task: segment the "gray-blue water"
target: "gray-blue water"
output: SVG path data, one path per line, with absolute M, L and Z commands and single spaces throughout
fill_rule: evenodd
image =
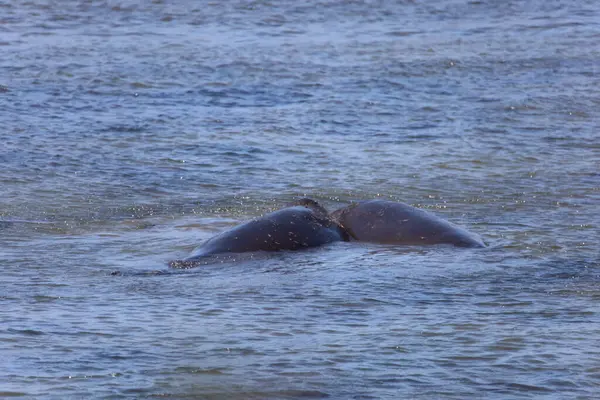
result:
M 297 399 L 474 399 L 591 399 L 600 397 L 600 6 L 594 1 L 224 1 L 0 1 L 0 397 L 50 398 Z M 168 273 L 167 261 L 184 257 L 203 240 L 227 228 L 281 206 L 297 196 L 310 196 L 333 210 L 357 199 L 382 198 L 409 202 L 480 234 L 490 246 L 482 250 L 336 243 L 322 248 Z

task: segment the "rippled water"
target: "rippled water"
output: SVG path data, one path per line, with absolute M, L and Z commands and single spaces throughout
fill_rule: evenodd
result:
M 395 398 L 596 398 L 600 390 L 600 47 L 600 10 L 594 1 L 399 1 L 216 2 L 38 1 L 0 3 L 0 268 L 0 397 L 62 398 L 204 398 L 208 399 Z M 167 261 L 185 256 L 201 241 L 233 225 L 279 207 L 299 195 L 315 198 L 332 210 L 357 199 L 386 198 L 420 206 L 480 234 L 490 246 L 484 250 L 337 243 L 309 251 L 275 254 L 185 271 L 168 271 Z

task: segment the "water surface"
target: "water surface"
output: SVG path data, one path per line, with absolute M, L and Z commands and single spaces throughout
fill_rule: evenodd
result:
M 3 278 L 0 283 L 0 397 L 51 398 L 356 399 L 595 398 L 600 388 L 600 217 L 600 74 L 600 11 L 594 2 L 509 2 L 444 0 L 436 2 L 323 1 L 139 2 L 37 1 L 0 3 L 0 253 Z M 207 237 L 281 206 L 298 196 L 311 196 L 332 210 L 359 199 L 381 198 L 402 201 L 428 210 L 481 235 L 490 247 L 478 250 L 337 243 L 304 252 L 280 253 L 184 271 L 168 271 L 167 261 L 184 257 Z

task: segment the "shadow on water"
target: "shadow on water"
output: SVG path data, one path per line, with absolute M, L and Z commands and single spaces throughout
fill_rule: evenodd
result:
M 12 227 L 16 225 L 22 224 L 43 225 L 47 225 L 51 224 L 51 222 L 45 221 L 25 220 L 15 219 L 0 219 L 0 229 L 6 229 Z
M 288 264 L 293 265 L 297 260 L 293 259 L 300 254 L 302 259 L 306 258 L 312 252 L 324 249 L 319 248 L 317 249 L 305 249 L 297 251 L 284 251 L 268 252 L 262 251 L 243 253 L 228 253 L 212 255 L 191 261 L 179 260 L 174 260 L 170 261 L 163 267 L 155 269 L 138 270 L 137 268 L 114 270 L 108 274 L 112 276 L 148 276 L 148 277 L 192 274 L 204 274 L 223 269 L 231 269 L 233 274 L 242 270 L 253 270 L 258 273 L 267 271 L 275 265 Z
M 142 270 L 144 271 L 134 270 L 115 270 L 110 273 L 111 276 L 159 276 L 170 275 L 193 274 L 200 274 L 215 268 L 226 268 L 241 265 L 245 266 L 252 265 L 271 259 L 276 258 L 276 254 L 260 252 L 254 253 L 232 254 L 221 254 L 209 256 L 194 261 L 177 260 L 169 261 L 167 265 L 162 269 Z

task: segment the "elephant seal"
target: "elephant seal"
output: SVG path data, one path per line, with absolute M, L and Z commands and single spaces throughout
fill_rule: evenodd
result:
M 404 244 L 409 245 L 432 244 L 450 244 L 461 247 L 485 247 L 484 243 L 479 236 L 440 218 L 429 212 L 416 208 L 404 203 L 381 200 L 371 200 L 351 204 L 332 213 L 331 218 L 344 228 L 352 240 L 384 244 Z
M 224 232 L 208 240 L 195 250 L 191 256 L 181 261 L 172 261 L 169 265 L 174 268 L 187 268 L 199 263 L 205 258 L 216 255 L 232 253 L 242 253 L 260 251 L 296 250 L 318 246 L 337 241 L 348 241 L 349 237 L 341 227 L 329 217 L 327 210 L 312 199 L 302 198 L 285 208 L 269 213 Z

